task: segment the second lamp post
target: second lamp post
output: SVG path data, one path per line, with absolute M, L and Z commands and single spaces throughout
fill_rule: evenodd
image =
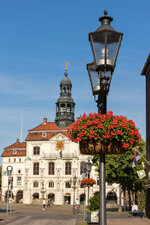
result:
M 107 110 L 107 94 L 108 94 L 111 81 L 115 66 L 123 34 L 116 31 L 109 25 L 114 18 L 107 16 L 107 12 L 105 9 L 104 14 L 99 20 L 101 22 L 101 26 L 94 32 L 89 33 L 89 39 L 92 48 L 94 59 L 92 63 L 87 64 L 87 68 L 89 75 L 90 80 L 93 94 L 98 96 L 97 100 L 96 100 L 98 108 L 98 113 L 102 114 L 106 114 Z M 105 185 L 105 154 L 100 153 L 100 169 L 99 173 L 100 179 L 99 189 L 100 195 L 100 217 L 99 222 L 100 220 L 100 225 L 106 225 L 106 205 L 105 194 L 106 190 Z
M 88 161 L 86 164 L 86 169 L 88 178 L 90 178 L 91 167 L 91 163 L 89 158 Z M 88 193 L 87 204 L 90 205 L 88 204 L 89 198 L 89 193 L 90 189 L 89 191 L 90 187 L 88 185 Z

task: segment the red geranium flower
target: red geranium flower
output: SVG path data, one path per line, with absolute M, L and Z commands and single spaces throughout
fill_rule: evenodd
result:
M 136 127 L 134 122 L 131 120 L 126 120 L 128 119 L 124 116 L 113 115 L 113 111 L 110 111 L 106 114 L 90 113 L 88 117 L 85 113 L 82 117 L 81 117 L 74 123 L 72 128 L 69 132 L 69 138 L 73 141 L 77 143 L 83 140 L 93 139 L 94 140 L 99 140 L 106 143 L 110 141 L 111 140 L 115 140 L 121 143 L 122 147 L 123 148 L 127 150 L 127 149 L 135 147 L 139 143 L 139 139 L 141 138 L 139 131 Z

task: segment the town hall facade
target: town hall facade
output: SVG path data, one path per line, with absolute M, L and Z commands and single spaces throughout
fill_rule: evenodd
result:
M 84 200 L 84 195 L 87 203 L 88 189 L 82 186 L 81 181 L 87 174 L 86 167 L 86 163 L 93 158 L 79 153 L 79 144 L 71 141 L 68 137 L 68 130 L 72 125 L 74 121 L 75 105 L 71 95 L 72 84 L 68 76 L 67 69 L 66 67 L 64 77 L 60 83 L 60 96 L 56 103 L 56 113 L 55 122 L 49 122 L 44 117 L 42 123 L 29 131 L 25 142 L 20 143 L 19 139 L 13 144 L 5 148 L 2 155 L 2 201 L 6 202 L 8 194 L 8 177 L 6 173 L 8 166 L 12 166 L 13 170 L 11 176 L 13 180 L 9 186 L 9 198 L 13 199 L 13 202 L 21 202 L 24 204 L 39 204 L 43 198 L 52 200 L 55 205 L 72 204 L 77 197 L 82 204 Z M 109 199 L 109 196 L 114 196 L 117 202 L 119 198 L 119 186 L 116 184 L 106 184 L 106 198 Z M 99 192 L 99 178 L 94 166 L 91 167 L 90 177 L 96 180 L 96 185 L 90 188 L 89 195 L 90 197 Z M 74 176 L 76 179 L 76 183 L 73 183 Z

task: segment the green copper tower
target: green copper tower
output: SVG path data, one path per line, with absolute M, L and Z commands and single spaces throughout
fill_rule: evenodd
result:
M 74 101 L 71 96 L 71 92 L 72 86 L 71 80 L 68 78 L 67 65 L 66 66 L 64 75 L 66 76 L 61 80 L 60 85 L 60 96 L 56 103 L 56 116 L 55 121 L 57 126 L 61 128 L 67 127 L 67 126 L 71 125 L 74 121 L 74 111 L 75 105 Z

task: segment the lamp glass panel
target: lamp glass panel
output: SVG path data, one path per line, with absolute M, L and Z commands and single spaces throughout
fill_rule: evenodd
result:
M 93 92 L 96 91 L 100 90 L 100 81 L 99 77 L 100 77 L 97 71 L 91 70 L 90 71 L 90 79 Z
M 107 43 L 108 55 L 108 59 L 112 61 L 113 63 L 114 65 L 116 61 L 116 57 L 118 50 L 120 42 L 120 34 L 112 32 L 108 32 L 107 35 Z
M 107 31 L 96 32 L 93 34 L 92 35 L 92 40 L 91 38 L 93 45 L 93 52 L 95 60 L 97 65 L 104 65 L 105 63 L 109 65 L 114 66 L 115 65 L 117 53 L 121 39 L 120 38 L 120 34 L 116 32 L 107 30 Z M 106 58 L 106 63 L 105 61 Z
M 98 32 L 92 35 L 92 37 L 93 43 L 92 41 L 94 50 L 93 54 L 94 53 L 95 53 L 94 56 L 95 56 L 95 60 L 98 61 L 103 59 L 104 61 L 105 57 L 105 53 L 104 55 L 105 50 L 104 52 L 105 47 L 105 43 L 106 33 L 102 32 L 104 33 L 100 32 Z

